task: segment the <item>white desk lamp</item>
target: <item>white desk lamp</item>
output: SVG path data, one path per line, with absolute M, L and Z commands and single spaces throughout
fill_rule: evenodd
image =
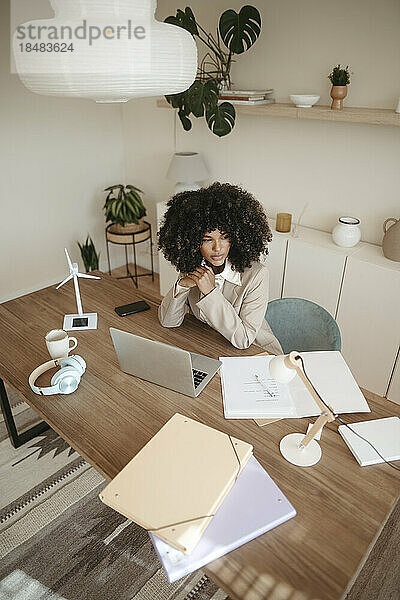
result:
M 184 191 L 194 191 L 200 189 L 199 183 L 203 182 L 208 179 L 208 171 L 201 155 L 195 152 L 179 152 L 174 154 L 167 172 L 167 178 L 175 182 L 175 194 Z
M 314 439 L 322 429 L 326 423 L 335 420 L 335 416 L 331 408 L 326 405 L 305 374 L 303 369 L 302 360 L 298 352 L 294 351 L 287 355 L 281 355 L 272 359 L 269 366 L 271 376 L 280 383 L 288 383 L 294 378 L 297 373 L 321 410 L 321 414 L 306 435 L 299 433 L 293 433 L 286 436 L 280 441 L 280 450 L 285 459 L 291 463 L 298 466 L 311 466 L 315 464 L 320 460 L 322 453 L 318 442 Z

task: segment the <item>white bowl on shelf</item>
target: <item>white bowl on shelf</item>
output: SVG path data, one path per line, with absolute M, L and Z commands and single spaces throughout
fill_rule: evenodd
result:
M 295 107 L 307 108 L 311 108 L 315 103 L 319 101 L 320 97 L 319 95 L 299 94 L 294 94 L 290 95 L 290 100 L 297 106 Z

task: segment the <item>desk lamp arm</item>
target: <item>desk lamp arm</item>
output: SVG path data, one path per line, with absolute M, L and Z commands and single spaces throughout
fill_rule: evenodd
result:
M 302 441 L 300 446 L 305 448 L 318 434 L 322 430 L 326 423 L 331 422 L 335 420 L 335 416 L 332 410 L 323 403 L 303 371 L 301 360 L 298 352 L 293 351 L 284 358 L 285 366 L 296 371 L 318 406 L 321 410 L 321 414 L 318 418 Z

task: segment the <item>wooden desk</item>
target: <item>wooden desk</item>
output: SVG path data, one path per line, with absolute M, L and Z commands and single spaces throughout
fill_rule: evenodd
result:
M 215 377 L 196 400 L 121 373 L 108 330 L 112 326 L 211 356 L 255 354 L 261 350 L 254 346 L 244 351 L 236 350 L 217 333 L 193 318 L 188 318 L 179 329 L 164 329 L 159 325 L 156 313 L 157 303 L 127 282 L 118 282 L 104 274 L 101 281 L 80 280 L 85 309 L 99 312 L 99 330 L 74 333 L 78 339 L 77 352 L 85 358 L 88 368 L 77 391 L 67 396 L 39 396 L 30 391 L 27 379 L 34 367 L 48 359 L 44 336 L 47 331 L 62 326 L 62 315 L 71 311 L 75 303 L 72 284 L 59 289 L 48 288 L 0 305 L 0 376 L 11 386 L 66 440 L 107 479 L 113 478 L 176 411 L 254 444 L 254 453 L 298 511 L 297 517 L 209 565 L 205 571 L 235 599 L 256 600 L 267 598 L 275 600 L 331 600 L 340 598 L 397 499 L 400 489 L 400 474 L 385 464 L 360 468 L 337 432 L 337 423 L 325 427 L 321 442 L 323 453 L 321 461 L 313 467 L 303 469 L 287 463 L 279 453 L 279 440 L 288 432 L 305 431 L 308 420 L 283 420 L 260 429 L 252 420 L 225 420 L 223 416 L 219 378 Z M 347 422 L 400 414 L 400 407 L 383 400 L 370 401 L 372 414 L 344 416 Z M 113 308 L 143 297 L 151 304 L 151 310 L 120 319 Z M 39 382 L 43 385 L 50 379 L 44 374 Z

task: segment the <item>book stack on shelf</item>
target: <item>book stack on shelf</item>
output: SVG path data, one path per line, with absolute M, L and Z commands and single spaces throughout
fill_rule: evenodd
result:
M 274 89 L 268 89 L 266 90 L 225 90 L 220 93 L 219 98 L 220 101 L 228 101 L 233 104 L 244 105 L 251 105 L 270 104 L 275 102 L 274 93 Z

